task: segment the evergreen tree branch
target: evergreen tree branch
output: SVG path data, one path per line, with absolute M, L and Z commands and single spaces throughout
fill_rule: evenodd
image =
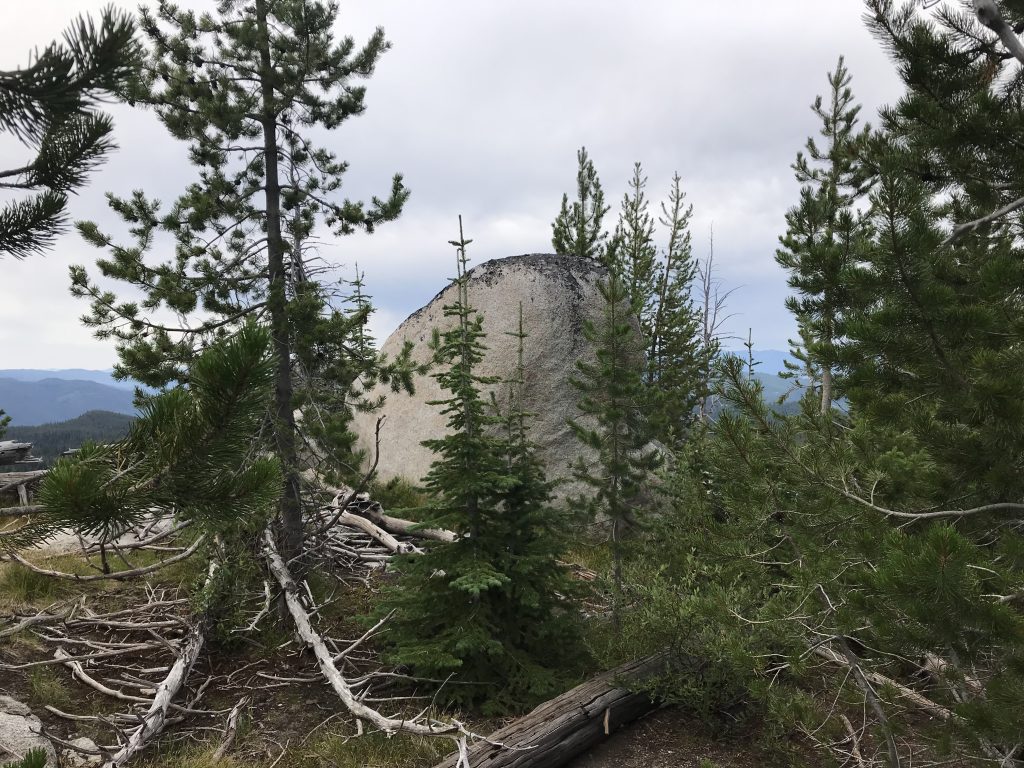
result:
M 64 228 L 66 217 L 64 212 L 67 201 L 66 194 L 53 190 L 47 190 L 29 199 L 13 201 L 0 208 L 0 252 L 8 253 L 17 260 L 46 251 L 51 247 Z

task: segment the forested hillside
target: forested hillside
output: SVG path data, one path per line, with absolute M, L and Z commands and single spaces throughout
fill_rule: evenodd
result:
M 124 414 L 98 410 L 90 411 L 70 420 L 33 426 L 12 426 L 7 429 L 5 439 L 33 443 L 32 455 L 44 459 L 42 467 L 49 467 L 62 452 L 81 447 L 85 442 L 104 443 L 112 442 L 122 439 L 127 433 L 133 417 Z

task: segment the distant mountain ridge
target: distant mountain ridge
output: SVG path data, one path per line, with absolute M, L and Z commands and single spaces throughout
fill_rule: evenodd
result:
M 12 419 L 11 427 L 37 425 L 68 421 L 90 411 L 105 411 L 128 415 L 136 414 L 132 389 L 81 379 L 69 379 L 59 378 L 60 371 L 45 371 L 48 376 L 31 380 L 8 378 L 0 375 L 0 406 Z
M 112 370 L 101 370 L 79 369 L 56 369 L 52 370 L 40 369 L 0 369 L 0 378 L 10 379 L 27 382 L 34 382 L 46 379 L 55 379 L 93 382 L 121 389 L 133 390 L 136 384 L 133 380 L 120 381 L 113 378 Z
M 120 381 L 113 378 L 111 370 L 65 369 L 46 370 L 40 369 L 0 369 L 0 407 L 12 417 L 12 427 L 40 425 L 74 419 L 89 411 L 105 411 L 132 416 L 137 413 L 133 403 L 134 380 Z M 791 358 L 788 350 L 754 350 L 755 376 L 764 386 L 766 399 L 773 402 L 793 387 L 793 381 L 779 378 L 777 374 L 784 369 L 783 361 Z M 747 349 L 725 350 L 746 360 Z

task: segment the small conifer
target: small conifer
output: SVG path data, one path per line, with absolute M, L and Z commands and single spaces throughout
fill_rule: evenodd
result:
M 431 501 L 418 512 L 423 526 L 448 528 L 460 534 L 457 541 L 399 561 L 400 582 L 386 593 L 379 615 L 394 611 L 388 635 L 391 660 L 410 666 L 418 675 L 451 681 L 440 691 L 441 698 L 463 704 L 485 703 L 493 711 L 521 708 L 554 694 L 563 673 L 559 662 L 572 651 L 572 629 L 558 596 L 571 593 L 564 569 L 556 563 L 559 550 L 558 522 L 548 505 L 551 490 L 527 433 L 528 416 L 521 408 L 522 363 L 512 383 L 508 409 L 502 418 L 495 414 L 480 390 L 498 381 L 476 373 L 484 351 L 482 319 L 469 304 L 466 247 L 460 221 L 460 239 L 452 242 L 458 253 L 455 300 L 443 309 L 455 324 L 436 339 L 437 380 L 450 396 L 435 403 L 448 418 L 448 435 L 424 442 L 438 455 L 423 483 Z M 525 336 L 521 326 L 516 335 L 522 340 Z
M 552 225 L 552 245 L 555 253 L 573 256 L 580 259 L 603 260 L 607 244 L 607 234 L 603 229 L 603 218 L 609 209 L 605 204 L 603 191 L 597 173 L 584 146 L 577 153 L 578 165 L 576 198 L 570 205 L 567 193 L 563 195 L 560 211 Z
M 626 531 L 642 515 L 648 490 L 647 482 L 660 462 L 660 455 L 651 445 L 647 392 L 643 379 L 643 355 L 628 300 L 628 293 L 620 275 L 614 270 L 598 284 L 604 305 L 600 323 L 587 322 L 584 335 L 595 346 L 595 359 L 577 361 L 578 373 L 571 381 L 580 393 L 579 409 L 582 416 L 568 422 L 578 440 L 597 455 L 595 461 L 579 460 L 574 467 L 574 477 L 589 487 L 589 493 L 574 501 L 591 518 L 608 520 L 612 545 L 615 598 L 613 616 L 617 626 L 620 618 Z

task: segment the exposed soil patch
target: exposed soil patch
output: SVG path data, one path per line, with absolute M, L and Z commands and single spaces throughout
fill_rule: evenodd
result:
M 656 711 L 613 734 L 608 740 L 567 764 L 567 768 L 716 768 L 744 768 L 765 765 L 764 761 L 733 735 L 719 741 L 707 727 L 674 707 Z

